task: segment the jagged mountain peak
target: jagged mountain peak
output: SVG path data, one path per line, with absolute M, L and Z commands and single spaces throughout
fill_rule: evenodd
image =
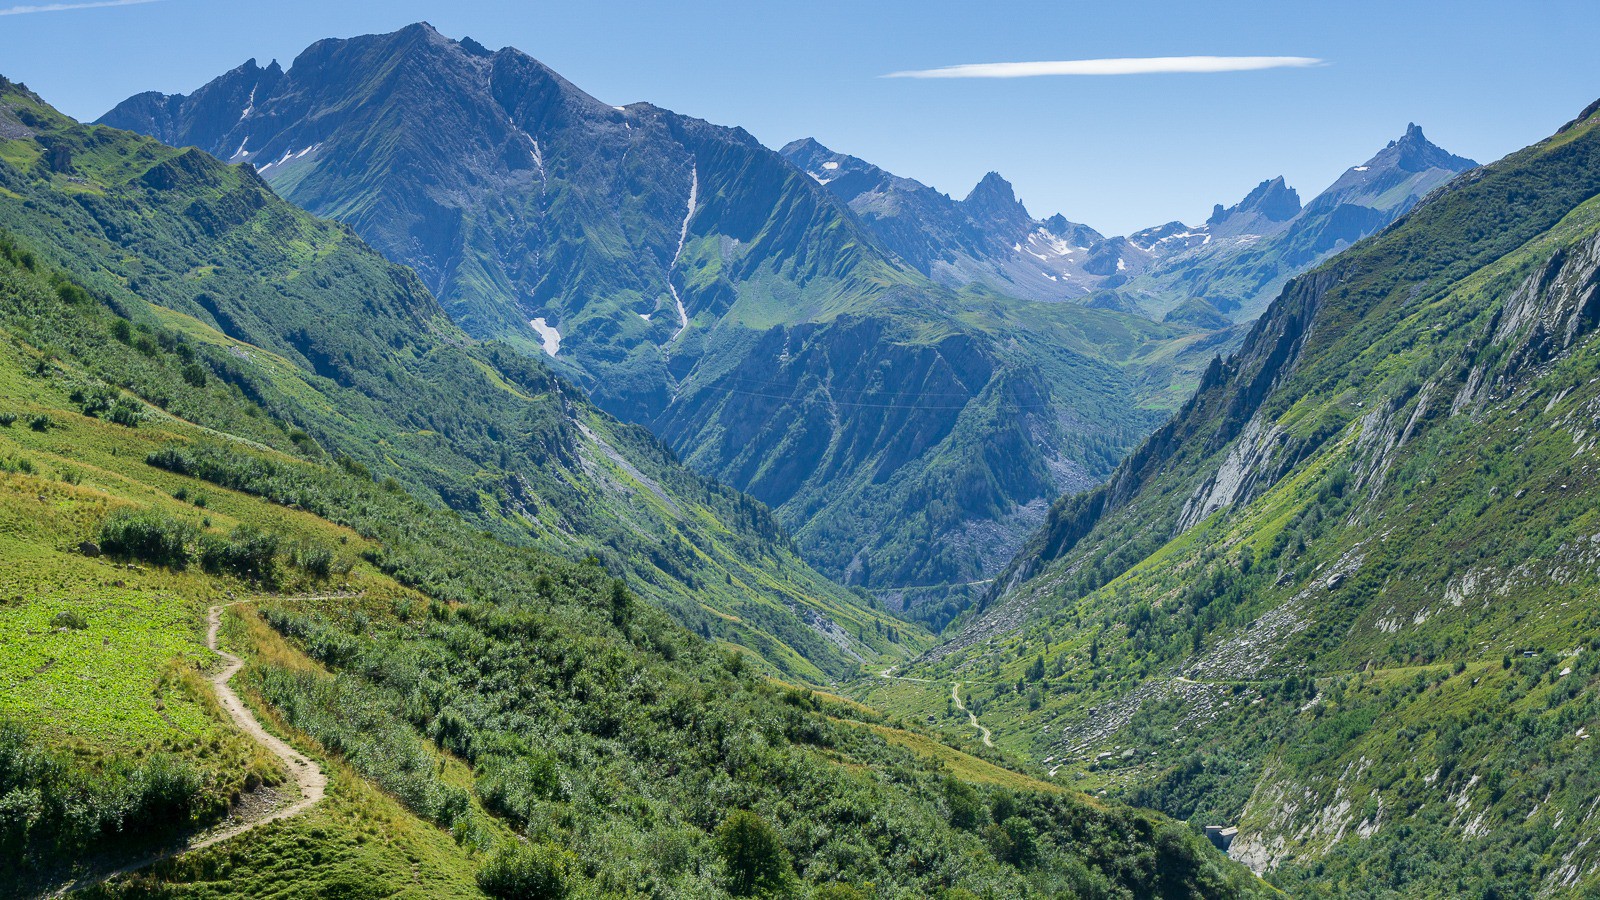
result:
M 469 36 L 463 36 L 458 43 L 467 52 L 471 55 L 478 56 L 492 56 L 494 52 Z
M 1022 203 L 1017 199 L 1012 185 L 996 172 L 990 171 L 984 176 L 962 202 L 968 213 L 978 220 L 987 222 L 993 225 L 1025 230 L 1032 225 L 1032 218 Z
M 1052 233 L 1080 246 L 1087 246 L 1105 240 L 1105 236 L 1090 226 L 1068 220 L 1064 215 L 1057 213 L 1045 220 L 1043 225 Z
M 1477 166 L 1475 161 L 1452 154 L 1428 140 L 1419 126 L 1414 123 L 1408 123 L 1406 130 L 1399 139 L 1389 142 L 1386 147 L 1364 165 L 1369 169 L 1391 168 L 1407 172 L 1419 172 L 1432 168 L 1460 171 Z
M 1240 216 L 1258 216 L 1270 222 L 1284 222 L 1294 217 L 1301 209 L 1300 197 L 1295 189 L 1287 185 L 1285 178 L 1281 175 L 1262 182 L 1233 207 L 1225 208 L 1219 203 L 1214 208 L 1213 214 L 1207 221 L 1207 225 L 1216 226 Z
M 963 202 L 985 205 L 996 204 L 1017 204 L 1013 185 L 997 172 L 991 171 L 986 173 L 968 195 Z

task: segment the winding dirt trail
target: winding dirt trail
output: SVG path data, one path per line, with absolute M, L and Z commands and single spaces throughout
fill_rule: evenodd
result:
M 225 666 L 209 678 L 219 702 L 236 725 L 282 760 L 298 789 L 300 800 L 285 806 L 258 810 L 244 809 L 235 811 L 228 824 L 183 845 L 136 860 L 115 869 L 80 878 L 66 884 L 46 896 L 58 897 L 182 854 L 205 848 L 248 832 L 271 822 L 293 817 L 305 812 L 323 799 L 327 784 L 326 774 L 318 765 L 281 740 L 267 732 L 230 686 L 229 682 L 245 665 L 241 658 L 219 648 L 218 641 L 222 609 L 252 601 L 244 600 L 210 607 L 208 611 L 206 646 L 225 661 Z M 331 598 L 309 597 L 310 600 Z
M 991 739 L 992 734 L 989 729 L 980 724 L 975 714 L 966 708 L 959 696 L 960 682 L 954 682 L 952 686 L 951 698 L 956 708 L 962 712 L 966 713 L 969 719 L 969 724 L 980 732 L 983 744 L 988 747 L 995 747 Z
M 327 783 L 326 775 L 319 766 L 281 740 L 266 731 L 229 685 L 233 676 L 244 667 L 243 659 L 219 649 L 218 642 L 222 604 L 208 609 L 207 646 L 227 663 L 225 667 L 210 678 L 218 699 L 236 725 L 282 760 L 299 790 L 301 800 L 253 820 L 239 823 L 185 848 L 191 850 L 211 845 L 267 823 L 294 816 L 307 810 L 323 799 Z

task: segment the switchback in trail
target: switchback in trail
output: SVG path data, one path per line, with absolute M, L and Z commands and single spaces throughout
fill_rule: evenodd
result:
M 166 859 L 204 848 L 241 835 L 269 823 L 302 814 L 322 800 L 326 791 L 327 779 L 325 772 L 313 761 L 267 731 L 228 684 L 244 665 L 242 658 L 220 649 L 218 642 L 222 610 L 226 607 L 253 601 L 237 601 L 233 603 L 213 606 L 208 609 L 206 645 L 224 661 L 224 667 L 208 677 L 219 703 L 236 725 L 283 762 L 298 790 L 299 799 L 285 806 L 239 804 L 224 826 L 187 843 L 140 859 L 111 870 L 73 880 L 47 896 L 59 897 L 117 876 L 142 869 Z M 299 598 L 310 600 L 334 598 L 330 596 Z

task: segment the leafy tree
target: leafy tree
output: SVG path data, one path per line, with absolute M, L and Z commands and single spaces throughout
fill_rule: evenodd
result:
M 964 830 L 972 830 L 979 826 L 987 817 L 987 808 L 983 799 L 972 785 L 954 778 L 947 778 L 944 784 L 946 805 L 948 809 L 950 824 Z
M 739 810 L 729 815 L 716 832 L 717 847 L 728 870 L 730 892 L 736 896 L 751 896 L 780 889 L 787 885 L 792 876 L 786 850 L 778 833 L 766 820 L 751 811 Z
M 1012 816 L 989 828 L 987 837 L 996 856 L 1020 868 L 1027 868 L 1035 862 L 1037 854 L 1038 832 L 1033 824 L 1021 816 Z

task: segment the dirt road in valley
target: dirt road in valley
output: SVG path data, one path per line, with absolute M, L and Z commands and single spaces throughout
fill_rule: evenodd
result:
M 951 698 L 956 708 L 968 715 L 970 725 L 981 733 L 983 744 L 988 747 L 994 747 L 991 737 L 991 731 L 980 724 L 975 714 L 966 708 L 959 696 L 960 681 L 952 684 Z

